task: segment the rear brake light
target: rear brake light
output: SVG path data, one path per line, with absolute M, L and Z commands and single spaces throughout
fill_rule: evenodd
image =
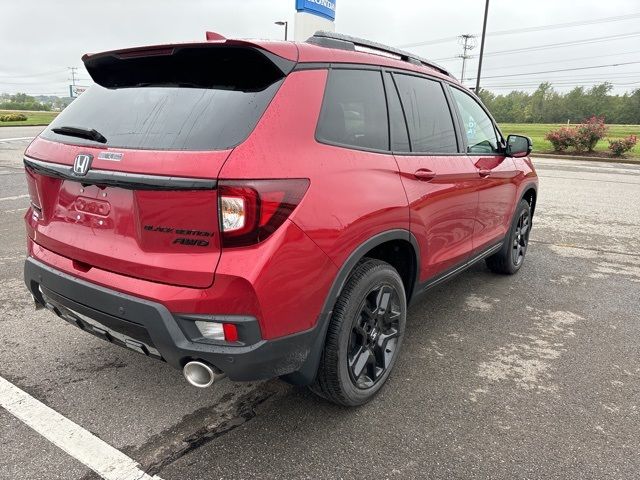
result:
M 28 191 L 30 199 L 30 203 L 34 210 L 34 214 L 40 215 L 42 210 L 42 205 L 39 194 L 37 185 L 37 181 L 34 175 L 26 168 L 26 174 Z
M 224 180 L 219 182 L 219 203 L 222 243 L 224 247 L 246 246 L 261 242 L 270 236 L 289 216 L 302 199 L 310 182 L 306 179 L 280 179 L 278 180 Z

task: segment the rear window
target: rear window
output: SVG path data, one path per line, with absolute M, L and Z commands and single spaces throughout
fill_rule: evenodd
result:
M 205 44 L 197 44 L 112 52 L 82 57 L 87 69 L 96 84 L 66 108 L 42 134 L 44 138 L 64 143 L 95 145 L 121 148 L 167 150 L 221 150 L 236 146 L 248 137 L 294 63 L 255 48 L 233 47 Z M 99 144 L 89 139 L 58 134 L 51 130 L 62 127 L 98 131 L 108 141 Z
M 377 71 L 336 69 L 331 71 L 327 85 L 321 114 L 317 129 L 317 137 L 319 141 L 365 149 L 389 150 L 389 134 L 386 103 L 381 73 Z
M 245 140 L 252 131 L 281 84 L 280 80 L 259 91 L 245 91 L 216 88 L 193 88 L 162 86 L 158 87 L 135 87 L 110 89 L 95 85 L 90 88 L 63 111 L 42 134 L 44 138 L 64 143 L 95 145 L 120 148 L 164 150 L 220 150 L 233 147 Z M 108 140 L 104 145 L 86 139 L 56 134 L 51 129 L 64 126 L 77 127 L 96 130 Z

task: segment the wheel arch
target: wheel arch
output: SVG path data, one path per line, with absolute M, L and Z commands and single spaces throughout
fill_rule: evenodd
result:
M 537 198 L 537 188 L 535 184 L 530 184 L 524 187 L 523 192 L 519 200 L 526 200 L 529 204 L 531 208 L 531 217 L 533 217 L 535 210 Z
M 340 268 L 325 299 L 322 310 L 318 318 L 316 326 L 316 337 L 311 347 L 305 362 L 300 370 L 282 377 L 285 381 L 298 385 L 306 385 L 313 382 L 317 371 L 326 337 L 327 328 L 336 302 L 346 283 L 352 271 L 360 261 L 372 252 L 376 253 L 373 258 L 385 260 L 384 256 L 379 254 L 384 252 L 385 246 L 389 245 L 392 251 L 394 246 L 404 245 L 413 256 L 410 268 L 401 275 L 406 291 L 408 303 L 417 285 L 419 272 L 420 258 L 418 242 L 410 231 L 403 229 L 393 229 L 375 235 L 363 242 L 352 251 Z

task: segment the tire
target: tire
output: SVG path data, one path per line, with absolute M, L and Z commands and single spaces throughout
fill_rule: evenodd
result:
M 407 305 L 403 282 L 395 269 L 387 263 L 379 260 L 366 258 L 353 269 L 336 303 L 330 321 L 315 383 L 310 387 L 313 392 L 330 401 L 343 406 L 360 406 L 372 399 L 386 381 L 400 352 L 405 329 Z
M 492 272 L 503 274 L 515 274 L 522 267 L 528 247 L 532 221 L 530 204 L 523 198 L 519 203 L 514 216 L 511 227 L 500 250 L 485 260 L 488 267 Z

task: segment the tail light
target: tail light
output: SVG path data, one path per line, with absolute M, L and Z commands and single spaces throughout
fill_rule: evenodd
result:
M 280 179 L 276 180 L 220 180 L 218 189 L 222 243 L 223 247 L 235 247 L 256 244 L 266 239 L 286 220 L 302 199 L 309 185 L 309 181 L 305 179 Z
M 28 189 L 30 200 L 31 205 L 33 209 L 33 216 L 36 221 L 42 216 L 42 205 L 37 185 L 37 181 L 33 174 L 28 170 L 30 169 L 25 169 Z

